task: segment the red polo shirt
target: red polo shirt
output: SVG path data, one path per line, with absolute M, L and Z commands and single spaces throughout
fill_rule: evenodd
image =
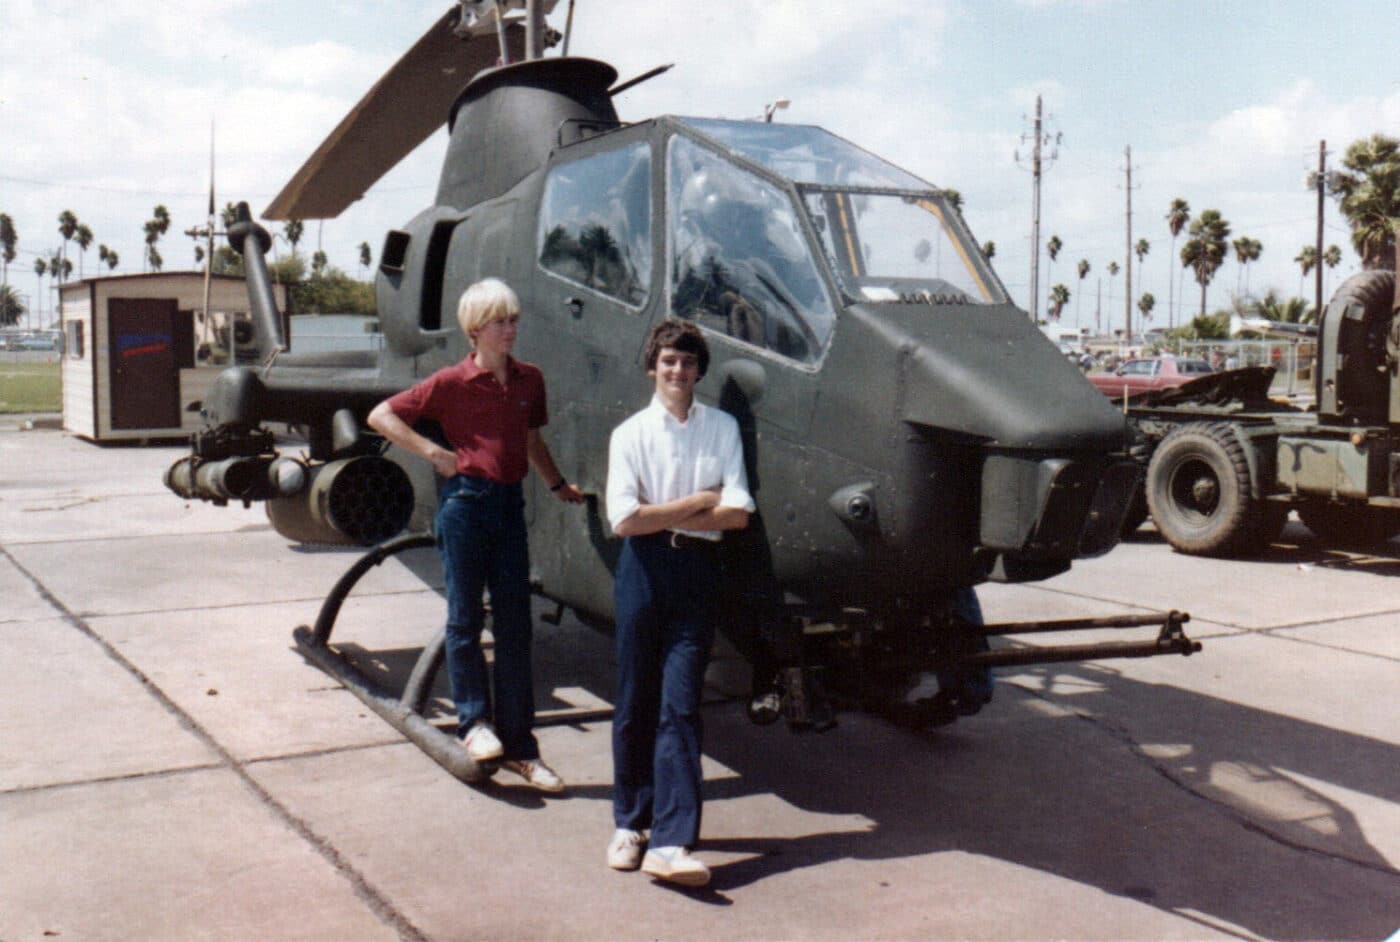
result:
M 546 390 L 542 373 L 535 365 L 508 359 L 507 382 L 504 388 L 492 373 L 478 366 L 472 354 L 459 363 L 438 371 L 418 384 L 391 397 L 387 404 L 398 417 L 412 426 L 422 418 L 438 421 L 457 456 L 457 472 L 508 484 L 521 481 L 528 472 L 527 432 L 547 424 Z

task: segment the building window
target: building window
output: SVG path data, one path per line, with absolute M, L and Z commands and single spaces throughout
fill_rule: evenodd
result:
M 76 359 L 83 359 L 85 355 L 84 340 L 84 322 L 80 320 L 66 320 L 64 324 L 64 334 L 66 351 L 69 358 Z

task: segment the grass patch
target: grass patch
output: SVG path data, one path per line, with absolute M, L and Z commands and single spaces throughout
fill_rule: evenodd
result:
M 0 362 L 0 413 L 58 412 L 62 409 L 61 386 L 61 366 L 55 357 L 54 362 Z

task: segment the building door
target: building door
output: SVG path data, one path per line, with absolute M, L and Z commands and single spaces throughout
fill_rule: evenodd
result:
M 112 430 L 133 429 L 176 429 L 180 427 L 179 400 L 179 365 L 176 360 L 175 328 L 179 305 L 175 299 L 129 299 L 113 298 L 108 301 L 109 327 L 109 351 Z

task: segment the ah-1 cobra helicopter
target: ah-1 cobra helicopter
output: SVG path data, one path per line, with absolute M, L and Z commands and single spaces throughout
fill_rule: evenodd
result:
M 284 355 L 265 264 L 268 236 L 245 217 L 229 234 L 243 255 L 265 366 L 227 369 L 205 401 L 206 427 L 166 478 L 177 494 L 217 501 L 262 499 L 278 532 L 297 540 L 375 544 L 430 516 L 435 497 L 430 468 L 395 454 L 361 427 L 374 404 L 467 353 L 452 313 L 465 286 L 494 275 L 514 286 L 528 315 L 515 350 L 549 378 L 551 448 L 563 474 L 593 496 L 604 491 L 609 432 L 650 395 L 638 358 L 648 327 L 667 315 L 693 319 L 707 332 L 713 360 L 697 394 L 739 418 L 758 513 L 734 549 L 803 641 L 778 648 L 794 701 L 815 670 L 863 679 L 866 700 L 900 699 L 908 676 L 960 662 L 984 665 L 1193 651 L 1176 615 L 1130 623 L 1166 625 L 1157 642 L 986 652 L 975 641 L 1005 631 L 1106 626 L 1110 621 L 976 628 L 949 617 L 951 595 L 978 582 L 1043 580 L 1114 546 L 1137 483 L 1123 418 L 1014 306 L 959 215 L 940 189 L 819 127 L 668 116 L 624 124 L 613 106 L 622 85 L 611 65 L 584 58 L 545 55 L 544 8 L 531 0 L 521 24 L 489 2 L 452 7 L 361 101 L 262 214 L 271 219 L 334 217 L 446 119 L 451 135 L 435 203 L 384 239 L 376 287 L 384 350 L 316 359 Z M 615 547 L 596 499 L 581 522 L 578 509 L 543 499 L 532 475 L 528 506 L 535 588 L 590 623 L 609 620 Z M 309 461 L 276 454 L 265 422 L 296 422 L 309 432 Z

